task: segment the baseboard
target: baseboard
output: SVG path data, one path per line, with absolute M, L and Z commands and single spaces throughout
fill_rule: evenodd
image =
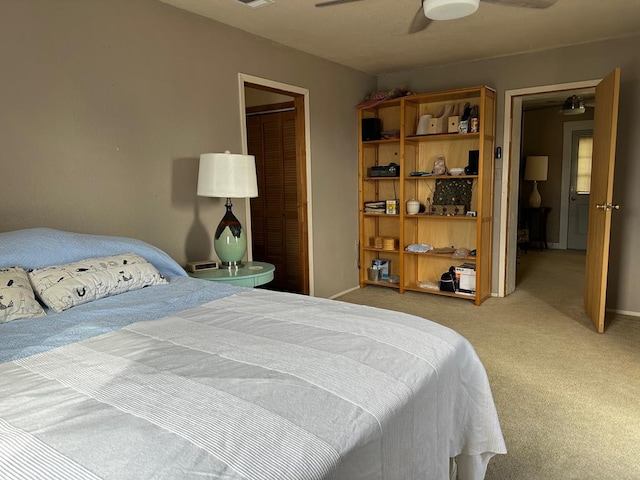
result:
M 545 248 L 541 249 L 539 244 L 538 241 L 535 241 L 528 245 L 527 250 L 535 250 L 533 251 L 541 250 L 539 251 L 545 250 L 543 249 Z M 549 242 L 547 242 L 547 248 L 545 249 L 565 249 L 567 248 L 562 248 L 559 243 Z
M 335 294 L 329 297 L 328 298 L 333 300 L 341 296 L 356 290 L 360 289 L 360 287 L 359 285 L 341 292 Z
M 612 313 L 630 316 L 636 317 L 640 317 L 640 312 L 622 310 L 614 309 L 606 309 L 606 312 L 610 312 Z

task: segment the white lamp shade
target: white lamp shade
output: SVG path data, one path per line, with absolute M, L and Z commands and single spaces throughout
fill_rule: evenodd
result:
M 201 153 L 199 167 L 197 193 L 200 196 L 230 198 L 242 198 L 257 197 L 258 193 L 255 161 L 255 157 L 251 155 L 232 154 L 228 150 L 224 153 Z
M 528 181 L 546 181 L 548 172 L 548 156 L 528 156 L 526 159 L 525 172 L 524 179 Z
M 434 20 L 450 20 L 464 17 L 473 14 L 478 8 L 480 0 L 424 0 L 423 5 L 424 13 L 427 18 Z

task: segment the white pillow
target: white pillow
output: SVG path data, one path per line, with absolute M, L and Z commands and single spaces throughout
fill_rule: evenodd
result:
M 35 298 L 33 291 L 26 272 L 20 267 L 13 267 L 9 268 L 0 269 L 0 323 L 4 323 L 21 318 L 33 318 L 45 315 L 45 312 Z
M 33 270 L 28 273 L 31 284 L 41 300 L 50 308 L 58 313 L 69 308 L 101 298 L 118 294 L 148 286 L 168 283 L 155 267 L 140 256 L 132 253 L 104 257 L 92 258 L 69 264 L 56 266 L 51 266 Z

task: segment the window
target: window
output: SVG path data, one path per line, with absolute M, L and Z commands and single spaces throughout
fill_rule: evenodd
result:
M 585 136 L 578 139 L 577 166 L 576 194 L 589 194 L 590 190 L 592 163 L 593 136 Z

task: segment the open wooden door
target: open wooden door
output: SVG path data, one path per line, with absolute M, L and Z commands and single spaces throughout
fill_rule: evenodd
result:
M 596 98 L 594 119 L 590 209 L 587 242 L 585 289 L 585 310 L 599 333 L 604 333 L 605 321 L 604 323 L 610 240 L 611 211 L 620 207 L 612 204 L 613 196 L 614 173 L 620 80 L 620 68 L 616 69 L 601 81 L 596 88 Z

